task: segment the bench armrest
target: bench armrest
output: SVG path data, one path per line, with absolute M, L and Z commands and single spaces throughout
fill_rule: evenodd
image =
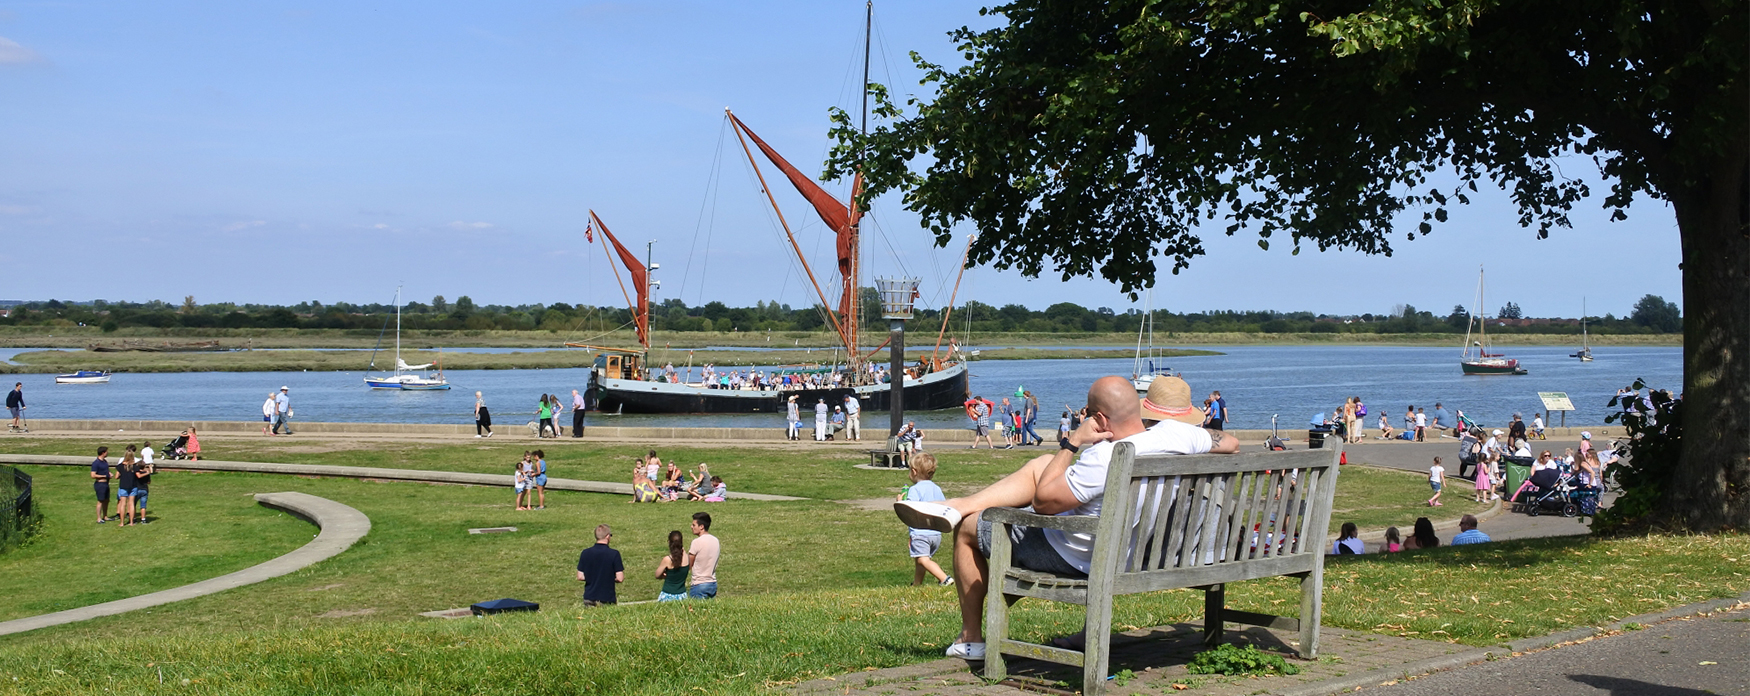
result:
M 1096 532 L 1099 518 L 1095 516 L 1083 515 L 1042 515 L 1015 508 L 998 507 L 986 509 L 980 513 L 983 519 L 987 519 L 994 524 L 1005 524 L 1029 527 L 1055 529 L 1067 532 L 1092 534 Z

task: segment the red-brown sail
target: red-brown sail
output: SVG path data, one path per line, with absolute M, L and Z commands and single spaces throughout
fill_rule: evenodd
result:
M 637 300 L 631 308 L 636 332 L 641 344 L 647 349 L 650 345 L 648 307 L 649 286 L 647 277 L 648 271 L 642 262 L 621 244 L 592 210 L 591 217 L 606 239 L 610 242 L 629 273 L 637 295 Z
M 835 232 L 837 259 L 842 285 L 838 313 L 851 326 L 855 325 L 853 306 L 856 289 L 857 224 L 860 218 L 860 212 L 850 208 L 836 199 L 813 180 L 793 166 L 735 116 L 730 112 L 729 117 L 738 129 L 745 133 L 775 166 L 779 168 L 803 197 L 808 200 L 824 223 Z M 853 185 L 853 196 L 861 190 L 861 175 L 858 174 Z M 849 338 L 854 341 L 854 332 Z

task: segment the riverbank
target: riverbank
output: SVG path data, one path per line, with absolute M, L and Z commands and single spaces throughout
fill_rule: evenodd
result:
M 272 349 L 187 352 L 97 352 L 77 349 L 23 352 L 11 358 L 10 364 L 0 364 L 0 373 L 50 374 L 92 369 L 126 373 L 363 371 L 371 363 L 373 351 Z M 522 352 L 451 352 L 404 350 L 401 357 L 410 364 L 438 363 L 450 370 L 558 369 L 588 367 L 596 353 L 587 349 Z M 843 361 L 843 352 L 829 349 L 803 349 L 766 351 L 661 349 L 653 349 L 647 363 L 655 367 L 672 362 L 678 367 L 709 364 L 729 368 L 748 366 L 811 365 Z M 1040 347 L 1036 348 L 999 348 L 980 351 L 979 360 L 1131 358 L 1133 350 L 1068 347 Z M 1222 355 L 1216 351 L 1189 349 L 1155 350 L 1156 355 L 1164 358 Z M 393 365 L 394 354 L 378 351 L 375 356 L 379 372 Z M 928 348 L 906 350 L 909 363 L 929 354 Z M 888 363 L 888 351 L 883 349 L 867 357 L 878 364 Z
M 0 327 L 0 347 L 84 348 L 91 344 L 117 346 L 132 342 L 186 344 L 216 340 L 225 348 L 313 349 L 318 348 L 369 349 L 378 343 L 378 330 L 300 329 L 167 329 L 125 328 L 108 334 L 95 327 Z M 1227 345 L 1305 345 L 1458 346 L 1464 342 L 1459 334 L 1290 333 L 1156 333 L 1155 345 L 1186 346 Z M 595 337 L 550 331 L 466 331 L 410 330 L 402 332 L 402 343 L 407 348 L 464 347 L 497 348 L 559 348 L 568 340 L 624 348 L 635 347 L 629 333 Z M 828 348 L 838 344 L 833 332 L 683 332 L 653 331 L 652 345 L 674 350 L 701 349 L 709 347 L 759 347 Z M 1010 332 L 973 335 L 973 347 L 989 345 L 1033 347 L 1095 347 L 1113 349 L 1136 345 L 1135 333 L 1044 333 Z M 1529 334 L 1491 332 L 1491 341 L 1498 345 L 1551 346 L 1578 345 L 1579 335 L 1569 333 Z M 1594 346 L 1682 346 L 1682 334 L 1593 335 L 1590 340 Z M 909 335 L 908 343 L 935 345 L 927 330 Z

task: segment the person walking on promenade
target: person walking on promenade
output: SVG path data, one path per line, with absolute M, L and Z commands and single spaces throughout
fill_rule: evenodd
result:
M 1228 413 L 1227 406 L 1221 392 L 1217 390 L 1211 393 L 1210 398 L 1212 403 L 1209 415 L 1209 422 L 1207 426 L 1210 430 L 1222 431 L 1228 419 Z
M 814 409 L 815 413 L 814 426 L 814 441 L 826 441 L 828 432 L 828 424 L 827 424 L 829 409 L 823 398 L 819 398 Z
M 564 410 L 564 405 L 557 395 L 548 394 L 547 398 L 552 409 L 552 437 L 556 439 L 560 437 L 562 431 L 559 430 L 562 422 L 561 417 Z
M 1038 400 L 1031 391 L 1023 390 L 1023 397 L 1025 401 L 1023 408 L 1023 444 L 1039 445 L 1043 443 L 1043 438 L 1035 431 L 1034 427 L 1039 417 L 1039 405 Z
M 668 536 L 668 553 L 659 561 L 656 571 L 655 578 L 664 581 L 656 601 L 660 602 L 679 601 L 687 599 L 687 581 L 691 569 L 683 546 L 684 536 L 680 530 L 672 530 Z
M 844 412 L 846 416 L 846 439 L 854 441 L 860 440 L 861 427 L 860 422 L 860 402 L 854 393 L 845 395 Z
M 790 395 L 786 401 L 786 436 L 787 440 L 794 441 L 799 440 L 800 420 L 800 413 L 796 395 Z
M 981 439 L 992 449 L 996 449 L 990 437 L 990 432 L 992 425 L 992 410 L 991 403 L 982 399 L 982 397 L 975 396 L 970 406 L 970 413 L 974 421 L 975 433 L 971 449 L 975 449 Z
M 96 504 L 97 523 L 101 524 L 108 521 L 108 505 L 110 494 L 110 480 L 112 476 L 111 467 L 107 459 L 108 447 L 100 446 L 97 452 L 97 456 L 90 466 L 90 477 L 93 482 Z
M 274 417 L 277 412 L 277 392 L 270 392 L 268 396 L 262 405 L 262 417 L 264 424 L 262 427 L 262 434 L 272 436 L 278 433 L 270 433 L 269 429 L 273 423 Z
M 490 412 L 483 399 L 482 391 L 477 391 L 473 414 L 475 419 L 476 431 L 476 438 L 482 437 L 482 431 L 487 438 L 492 437 L 492 425 Z
M 538 438 L 546 438 L 553 429 L 553 408 L 546 394 L 542 394 L 538 403 L 537 410 L 538 423 L 537 432 Z
M 691 530 L 695 537 L 689 548 L 688 555 L 688 563 L 692 568 L 692 576 L 687 596 L 691 599 L 713 599 L 718 593 L 718 580 L 715 572 L 721 553 L 720 539 L 709 532 L 712 521 L 710 514 L 705 512 L 697 512 L 692 515 Z
M 600 524 L 594 530 L 595 543 L 581 552 L 576 568 L 578 581 L 584 582 L 583 604 L 587 607 L 594 607 L 617 604 L 616 584 L 624 582 L 624 567 L 621 554 L 609 546 L 612 535 L 611 528 L 605 524 Z
M 14 431 L 22 429 L 22 412 L 26 408 L 22 390 L 22 382 L 16 382 L 13 390 L 8 393 L 5 403 L 11 418 L 10 428 Z
M 282 386 L 275 398 L 275 410 L 272 434 L 293 435 L 289 422 L 293 413 L 290 401 L 288 386 Z
M 196 428 L 191 426 L 188 430 L 188 439 L 185 448 L 189 460 L 198 462 L 201 450 L 201 446 L 198 439 L 198 433 Z M 290 435 L 289 430 L 286 434 Z
M 572 434 L 572 438 L 582 438 L 586 411 L 586 402 L 584 398 L 577 389 L 572 389 L 572 407 L 573 411 Z

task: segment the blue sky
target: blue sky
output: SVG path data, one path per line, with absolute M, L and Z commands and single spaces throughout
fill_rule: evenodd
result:
M 593 207 L 629 247 L 655 240 L 663 297 L 745 304 L 764 299 L 804 305 L 811 299 L 722 114 L 727 106 L 806 172 L 817 172 L 827 150 L 828 106 L 856 107 L 861 59 L 862 1 L 807 2 L 256 3 L 0 3 L 0 298 L 276 302 L 385 301 L 400 283 L 410 298 L 469 295 L 479 303 L 619 303 L 620 294 L 599 250 L 581 238 L 587 211 Z M 1533 315 L 1577 316 L 1583 296 L 1593 314 L 1624 313 L 1644 293 L 1680 299 L 1679 248 L 1673 213 L 1658 201 L 1637 204 L 1627 222 L 1609 223 L 1593 197 L 1548 241 L 1520 227 L 1505 194 L 1490 191 L 1427 239 L 1398 244 L 1395 257 L 1258 249 L 1254 239 L 1209 234 L 1206 257 L 1158 284 L 1156 306 L 1177 310 L 1268 309 L 1381 314 L 1402 303 L 1442 312 L 1473 297 L 1478 264 L 1490 268 L 1489 311 L 1512 299 Z M 977 2 L 893 0 L 877 4 L 874 77 L 905 95 L 918 89 L 909 50 L 942 63 L 956 59 L 944 33 L 980 21 Z M 881 201 L 865 250 L 872 275 L 908 272 L 923 277 L 925 303 L 944 304 L 962 242 L 937 250 L 895 201 Z M 1038 279 L 982 268 L 970 270 L 960 296 L 993 304 L 1133 306 L 1116 288 L 1097 280 Z M 831 247 L 810 210 L 785 186 L 778 198 L 818 273 L 829 273 Z M 1604 191 L 1589 161 L 1574 160 L 1563 168 Z

